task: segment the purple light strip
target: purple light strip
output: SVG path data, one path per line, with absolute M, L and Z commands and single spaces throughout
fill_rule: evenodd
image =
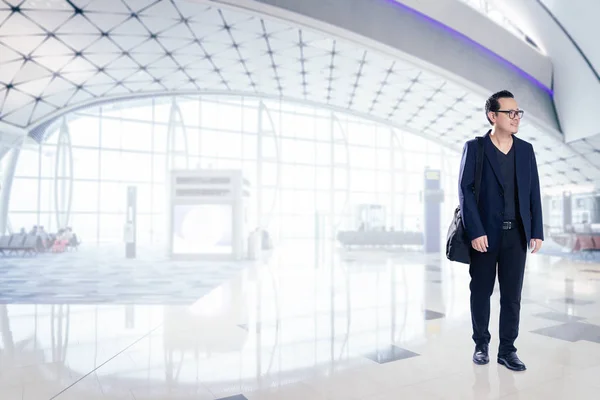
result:
M 462 33 L 421 12 L 395 0 L 386 0 L 393 4 L 438 27 L 439 27 L 460 39 L 465 41 L 484 52 L 515 71 L 533 83 L 553 96 L 553 90 L 519 67 L 486 47 Z

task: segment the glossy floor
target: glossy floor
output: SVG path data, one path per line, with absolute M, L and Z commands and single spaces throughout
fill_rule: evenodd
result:
M 472 361 L 467 267 L 416 253 L 336 252 L 316 258 L 308 253 L 282 251 L 261 263 L 247 264 L 237 269 L 222 265 L 229 272 L 215 279 L 216 264 L 179 266 L 167 274 L 171 285 L 176 285 L 191 278 L 200 283 L 212 279 L 213 291 L 198 284 L 198 300 L 187 301 L 195 288 L 161 293 L 162 304 L 142 291 L 138 282 L 133 292 L 113 292 L 114 299 L 94 293 L 95 305 L 78 297 L 56 296 L 63 304 L 42 304 L 41 277 L 16 283 L 22 286 L 17 293 L 26 294 L 28 287 L 37 290 L 35 297 L 22 296 L 0 307 L 0 400 L 163 399 L 374 399 L 598 399 L 600 379 L 600 265 L 539 255 L 529 257 L 523 297 L 520 336 L 516 346 L 529 371 L 516 374 L 495 363 L 498 322 L 498 292 L 494 294 L 492 314 L 492 364 L 476 367 Z M 73 291 L 86 273 L 85 264 L 71 271 Z M 64 254 L 61 262 L 87 259 L 85 251 L 79 254 Z M 123 271 L 141 268 L 130 260 L 120 260 Z M 15 282 L 0 281 L 0 289 L 14 290 Z M 172 265 L 161 261 L 165 269 L 155 273 L 164 273 Z M 111 279 L 100 273 L 94 279 Z M 156 281 L 145 272 L 148 282 Z

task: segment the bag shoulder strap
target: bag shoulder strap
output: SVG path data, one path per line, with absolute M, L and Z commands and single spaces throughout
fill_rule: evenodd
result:
M 483 155 L 484 147 L 484 137 L 477 137 L 477 153 L 476 160 L 475 183 L 475 196 L 477 204 L 479 203 L 479 197 L 481 185 L 483 164 L 484 153 Z

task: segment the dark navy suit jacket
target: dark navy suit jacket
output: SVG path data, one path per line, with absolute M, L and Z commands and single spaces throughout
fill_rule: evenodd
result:
M 462 220 L 469 239 L 470 240 L 486 235 L 488 236 L 489 251 L 497 249 L 500 244 L 504 214 L 503 178 L 494 145 L 491 140 L 490 131 L 483 137 L 484 145 L 484 155 L 479 203 L 477 206 L 474 192 L 477 146 L 477 139 L 470 140 L 465 144 L 460 167 L 459 184 L 459 196 Z M 518 216 L 522 221 L 525 232 L 527 243 L 533 238 L 543 240 L 543 225 L 539 178 L 534 150 L 530 143 L 513 136 L 513 144 L 515 153 L 516 189 L 518 198 L 517 211 Z

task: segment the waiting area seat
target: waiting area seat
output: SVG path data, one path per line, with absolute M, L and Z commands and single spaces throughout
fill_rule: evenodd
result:
M 21 252 L 23 256 L 28 255 L 35 255 L 39 252 L 37 250 L 39 245 L 38 241 L 40 240 L 39 237 L 16 234 L 17 235 L 4 236 L 0 237 L 0 252 L 2 255 L 18 253 Z
M 11 236 L 0 236 L 0 254 L 4 255 L 6 250 L 7 251 L 9 250 L 9 246 L 12 238 Z
M 596 251 L 600 250 L 600 234 L 577 234 L 575 242 L 573 249 L 575 251 Z

